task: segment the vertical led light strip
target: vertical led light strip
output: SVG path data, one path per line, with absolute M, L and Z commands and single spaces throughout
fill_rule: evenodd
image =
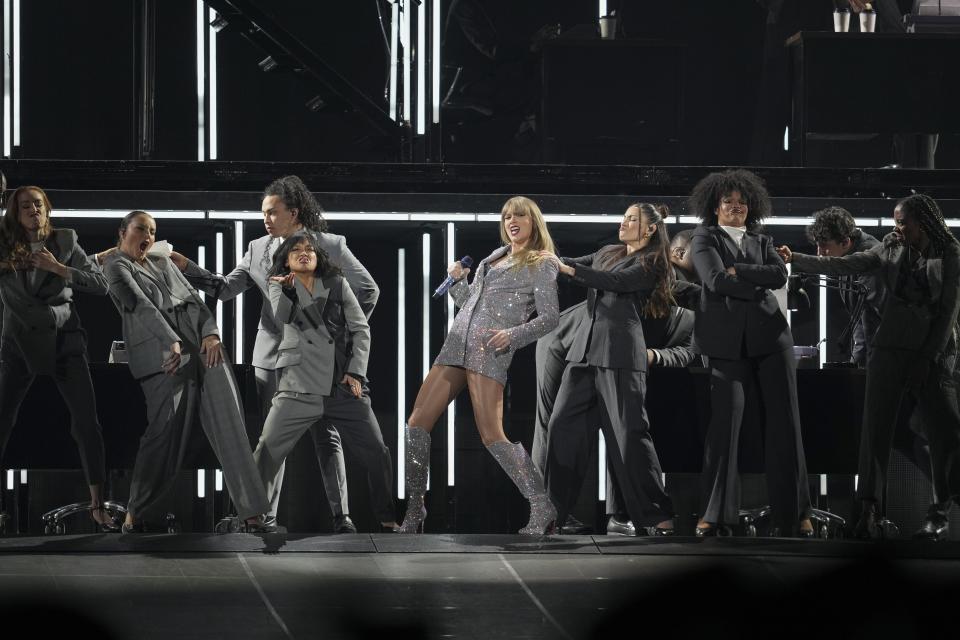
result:
M 405 478 L 404 474 L 405 466 L 405 408 L 405 341 L 406 337 L 405 316 L 406 293 L 405 288 L 405 249 L 398 248 L 397 279 L 398 312 L 397 319 L 397 462 L 397 497 L 402 500 L 405 496 Z
M 397 78 L 398 68 L 397 49 L 399 26 L 399 13 L 398 2 L 391 3 L 391 28 L 390 51 L 389 107 L 390 116 L 393 120 L 397 120 L 397 101 L 396 97 L 397 87 Z
M 432 122 L 437 125 L 440 121 L 440 66 L 441 56 L 440 52 L 441 30 L 440 22 L 441 4 L 441 0 L 433 0 L 432 5 L 432 20 L 431 39 L 432 45 L 431 68 L 432 92 L 431 90 L 432 108 Z
M 205 479 L 205 469 L 197 469 L 197 498 L 205 498 L 205 490 L 206 486 Z
M 416 0 L 402 0 L 403 4 L 402 35 L 403 59 L 403 74 L 402 78 L 403 86 L 403 121 L 409 125 L 411 117 L 411 60 L 410 51 L 411 49 L 410 6 Z
M 12 154 L 11 121 L 11 97 L 12 87 L 11 82 L 12 68 L 11 59 L 12 55 L 10 38 L 11 32 L 11 0 L 4 0 L 3 9 L 4 24 L 3 29 L 3 46 L 4 62 L 3 85 L 3 156 L 9 158 Z
M 420 4 L 417 8 L 417 46 L 416 51 L 417 73 L 417 80 L 416 131 L 419 136 L 425 134 L 426 126 L 426 52 L 426 14 L 427 8 L 426 4 Z
M 447 467 L 448 475 L 447 482 L 450 487 L 455 486 L 455 417 L 456 401 L 454 400 L 447 406 Z M 456 228 L 454 223 L 448 222 L 446 237 L 446 263 L 451 264 L 455 259 L 455 240 Z M 447 334 L 452 329 L 455 312 L 453 297 L 447 294 L 446 299 Z
M 602 431 L 598 430 L 598 501 L 606 501 L 606 453 L 605 440 Z
M 215 243 L 215 273 L 219 274 L 223 273 L 223 262 L 224 249 L 223 242 L 224 240 L 222 232 L 217 232 Z M 218 329 L 221 331 L 221 339 L 223 331 L 223 302 L 218 300 L 216 304 L 216 320 Z
M 243 314 L 243 295 L 239 295 L 234 298 L 234 332 L 235 348 L 234 363 L 239 364 L 243 363 L 244 344 L 243 337 L 244 333 Z M 244 246 L 243 231 L 244 223 L 238 220 L 234 222 L 235 250 L 234 266 L 238 265 L 242 262 L 244 253 Z
M 21 469 L 20 472 L 20 484 L 25 486 L 28 482 L 28 470 L 26 469 Z
M 8 490 L 14 489 L 15 469 L 7 469 L 6 478 L 6 485 Z
M 197 84 L 197 138 L 198 150 L 197 161 L 205 161 L 206 119 L 205 115 L 206 103 L 206 96 L 205 81 L 206 77 L 205 46 L 204 42 L 206 29 L 205 18 L 205 9 L 203 0 L 196 0 L 196 62 Z
M 12 110 L 13 138 L 12 143 L 14 147 L 19 147 L 21 143 L 20 118 L 21 96 L 20 57 L 20 0 L 13 0 L 13 19 L 12 38 L 13 54 L 12 58 L 13 70 Z
M 217 17 L 215 10 L 211 8 L 208 11 L 208 24 L 207 28 L 209 53 L 207 67 L 209 106 L 209 159 L 213 160 L 217 159 L 218 150 L 217 145 L 217 128 L 218 124 L 217 113 L 217 50 L 216 46 L 217 38 L 217 31 L 211 25 Z M 243 296 L 238 296 L 238 300 Z
M 599 0 L 598 7 L 598 17 L 602 17 L 607 16 L 607 4 L 606 0 Z
M 825 276 L 820 276 L 819 299 L 819 307 L 818 311 L 819 321 L 819 367 L 822 369 L 827 360 L 827 297 L 826 280 Z
M 223 489 L 223 475 L 222 470 L 216 468 L 215 473 L 215 491 L 220 493 Z
M 199 245 L 197 252 L 197 262 L 198 266 L 205 269 L 206 267 L 206 247 L 203 245 Z M 202 290 L 198 290 L 201 300 L 205 300 L 206 295 Z
M 425 232 L 422 236 L 422 274 L 423 282 L 422 307 L 422 378 L 425 379 L 430 367 L 430 322 L 429 318 L 430 306 L 430 234 Z
M 792 312 L 789 308 L 789 293 L 787 296 L 787 302 L 785 314 L 788 327 L 792 327 Z M 785 263 L 787 278 L 787 286 L 789 292 L 789 279 L 792 273 L 791 269 L 792 265 L 789 263 Z

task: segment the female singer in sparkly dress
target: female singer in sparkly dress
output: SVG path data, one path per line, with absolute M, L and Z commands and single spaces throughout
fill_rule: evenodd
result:
M 502 426 L 503 389 L 514 351 L 536 340 L 557 326 L 559 318 L 555 263 L 541 256 L 541 251 L 554 252 L 554 245 L 539 207 L 527 197 L 514 197 L 506 202 L 501 213 L 500 235 L 504 244 L 479 264 L 473 282 L 468 286 L 465 279 L 469 271 L 458 262 L 451 265 L 447 272 L 459 282 L 449 290 L 460 310 L 440 352 L 418 393 L 414 407 L 407 421 L 405 447 L 405 474 L 408 503 L 405 520 L 399 530 L 405 534 L 421 530 L 426 511 L 423 503 L 429 466 L 430 434 L 438 418 L 465 386 L 469 390 L 476 423 L 484 444 L 531 505 L 530 521 L 519 533 L 540 535 L 553 526 L 557 514 L 545 491 L 542 478 L 521 444 L 508 442 Z

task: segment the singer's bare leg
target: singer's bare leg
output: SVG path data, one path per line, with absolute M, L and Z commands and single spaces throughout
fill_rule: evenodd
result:
M 495 380 L 472 371 L 466 371 L 466 381 L 473 407 L 475 420 L 483 443 L 486 447 L 497 441 L 507 441 L 503 428 L 502 418 L 503 412 L 503 392 L 504 386 Z
M 445 412 L 449 404 L 462 390 L 467 383 L 467 371 L 461 368 L 442 365 L 434 365 L 429 371 L 420 388 L 414 406 L 407 421 L 407 425 L 423 428 L 426 432 L 431 432 L 440 416 Z

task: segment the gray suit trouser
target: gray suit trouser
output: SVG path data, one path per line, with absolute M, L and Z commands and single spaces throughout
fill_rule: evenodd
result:
M 561 522 L 576 502 L 585 475 L 590 445 L 589 438 L 595 431 L 587 417 L 595 414 L 603 433 L 613 474 L 618 478 L 628 513 L 635 524 L 646 527 L 673 518 L 673 504 L 663 487 L 661 466 L 649 431 L 649 424 L 644 404 L 646 373 L 639 371 L 599 367 L 578 363 L 569 363 L 564 374 L 548 430 L 548 447 L 545 475 L 548 491 L 558 509 Z
M 958 383 L 954 376 L 954 357 L 949 357 L 947 364 L 933 364 L 921 389 L 916 392 L 907 390 L 907 376 L 914 357 L 913 353 L 874 347 L 868 359 L 864 417 L 860 443 L 858 497 L 862 500 L 881 502 L 885 495 L 887 467 L 897 421 L 898 410 L 905 393 L 913 395 L 928 439 L 931 459 L 934 501 L 930 511 L 945 515 L 953 502 L 960 494 L 960 410 L 958 406 Z
M 738 467 L 739 440 L 747 393 L 759 391 L 765 412 L 764 454 L 768 492 L 776 524 L 785 536 L 798 529 L 800 519 L 809 516 L 810 504 L 808 481 L 802 441 L 797 394 L 795 360 L 791 350 L 784 350 L 766 355 L 730 360 L 711 357 L 711 416 L 705 441 L 703 469 L 701 474 L 703 494 L 701 519 L 707 523 L 737 525 L 740 505 L 740 479 Z
M 70 412 L 71 420 L 71 435 L 77 444 L 82 467 L 89 485 L 99 485 L 105 482 L 104 445 L 96 408 L 95 395 L 86 356 L 78 354 L 57 357 L 53 379 Z M 28 370 L 16 347 L 5 342 L 0 350 L 0 460 L 16 422 L 20 406 L 35 378 Z
M 341 437 L 366 470 L 373 509 L 381 522 L 393 522 L 396 516 L 391 492 L 393 474 L 392 461 L 365 389 L 363 397 L 357 398 L 338 384 L 329 396 L 282 391 L 276 394 L 254 454 L 254 460 L 269 495 L 277 491 L 277 477 L 286 457 L 306 430 L 318 424 L 323 428 L 330 424 L 336 424 Z
M 318 462 L 331 512 L 334 517 L 349 514 L 348 491 L 341 438 L 337 429 L 333 424 L 318 422 L 310 426 L 310 432 L 313 439 Z M 262 421 L 265 423 L 278 386 L 279 371 L 255 367 L 255 374 Z M 269 515 L 276 516 L 285 472 L 285 459 L 281 464 L 272 485 L 273 489 L 269 494 L 270 502 Z
M 173 375 L 158 373 L 141 379 L 140 383 L 146 400 L 148 424 L 140 443 L 132 476 L 128 511 L 138 519 L 172 487 L 185 456 L 191 428 L 198 417 L 209 442 L 223 470 L 224 479 L 239 516 L 243 519 L 268 512 L 269 504 L 264 486 L 255 467 L 245 426 L 240 393 L 228 359 L 224 353 L 222 364 L 207 369 L 197 346 L 200 342 L 189 305 L 180 311 L 178 320 L 184 353 L 189 353 L 191 359 Z

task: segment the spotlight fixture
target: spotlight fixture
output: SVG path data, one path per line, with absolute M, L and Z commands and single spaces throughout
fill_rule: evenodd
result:
M 324 108 L 326 105 L 325 101 L 319 96 L 316 96 L 311 99 L 305 104 L 306 108 L 313 112 L 317 112 Z

